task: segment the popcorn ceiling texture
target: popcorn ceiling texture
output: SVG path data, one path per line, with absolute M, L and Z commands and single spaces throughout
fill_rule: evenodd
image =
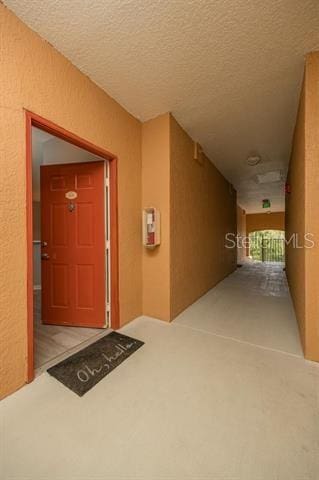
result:
M 239 204 L 250 214 L 261 210 L 261 199 L 271 198 L 273 211 L 284 210 L 283 184 L 258 185 L 253 178 L 255 174 L 281 168 L 285 173 L 287 167 L 302 75 L 304 54 L 319 47 L 319 0 L 223 0 L 174 0 L 170 1 L 120 0 L 116 1 L 68 0 L 43 1 L 5 0 L 5 4 L 60 51 L 85 73 L 138 118 L 146 120 L 168 111 L 172 112 L 177 120 L 191 136 L 202 144 L 206 153 L 223 174 L 237 187 Z M 248 167 L 244 161 L 251 152 L 262 155 L 263 163 L 256 167 Z
M 1 307 L 0 396 L 4 396 L 18 388 L 26 381 L 27 316 L 26 277 L 26 246 L 25 117 L 24 108 L 36 113 L 118 156 L 119 225 L 120 313 L 122 325 L 142 313 L 142 280 L 140 219 L 141 213 L 141 124 L 110 97 L 76 69 L 67 60 L 21 22 L 4 6 L 0 4 L 1 35 L 0 52 L 1 65 L 0 72 L 0 130 L 1 134 L 0 151 L 1 182 L 0 189 L 1 219 L 0 303 Z

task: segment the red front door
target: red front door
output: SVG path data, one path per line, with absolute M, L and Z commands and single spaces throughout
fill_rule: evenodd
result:
M 42 317 L 43 323 L 61 325 L 95 327 L 104 327 L 106 322 L 105 223 L 105 207 L 104 162 L 99 162 L 59 165 L 41 166 L 41 237 L 42 247 L 41 251 Z

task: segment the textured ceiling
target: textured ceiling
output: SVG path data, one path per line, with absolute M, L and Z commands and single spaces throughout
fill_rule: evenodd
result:
M 201 143 L 205 151 L 220 170 L 237 187 L 239 203 L 249 212 L 260 211 L 261 198 L 271 198 L 273 211 L 283 209 L 284 201 L 282 183 L 258 185 L 255 180 L 256 173 L 279 169 L 286 173 L 303 69 L 304 56 L 308 51 L 319 49 L 319 0 L 313 0 L 51 0 L 4 0 L 5 4 L 26 23 L 52 44 L 86 74 L 140 120 L 146 120 L 169 110 L 192 137 Z M 258 153 L 263 161 L 256 167 L 248 167 L 245 162 L 248 155 Z

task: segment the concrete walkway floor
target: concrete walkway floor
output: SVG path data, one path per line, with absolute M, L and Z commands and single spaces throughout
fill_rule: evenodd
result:
M 261 263 L 251 263 L 247 262 L 181 314 L 175 321 L 178 324 L 210 333 L 268 348 L 301 356 L 303 355 L 299 337 L 298 329 L 293 307 L 289 292 L 283 264 Z
M 5 480 L 98 480 L 317 480 L 319 476 L 319 366 L 304 360 L 301 355 L 295 321 L 281 266 L 247 265 L 238 270 L 183 313 L 171 325 L 143 316 L 121 329 L 127 334 L 145 341 L 145 345 L 130 357 L 84 396 L 80 398 L 46 373 L 2 402 L 0 406 L 1 426 L 0 479 Z

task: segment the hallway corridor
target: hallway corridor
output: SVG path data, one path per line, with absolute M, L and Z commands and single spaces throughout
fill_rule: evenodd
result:
M 122 332 L 144 341 L 145 345 L 81 398 L 46 373 L 38 377 L 35 381 L 4 400 L 0 406 L 1 427 L 6 438 L 1 457 L 2 479 L 67 480 L 108 478 L 115 480 L 189 480 L 193 479 L 272 480 L 317 480 L 319 471 L 318 442 L 319 417 L 318 413 L 319 369 L 317 364 L 305 361 L 301 354 L 294 317 L 281 266 L 255 264 L 244 266 L 214 288 L 170 324 L 147 317 L 141 317 L 122 328 Z
M 302 352 L 297 324 L 289 292 L 283 264 L 254 262 L 247 261 L 231 275 L 221 282 L 179 316 L 174 323 L 231 339 L 246 342 L 258 346 L 292 354 L 302 357 Z
M 317 200 L 319 172 L 319 1 L 107 0 L 43 0 L 0 0 L 1 155 L 0 162 L 3 181 L 0 197 L 3 206 L 1 254 L 0 445 L 0 480 L 319 480 L 319 205 Z

